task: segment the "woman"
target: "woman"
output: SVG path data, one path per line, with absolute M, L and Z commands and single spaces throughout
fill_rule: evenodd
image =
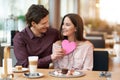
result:
M 53 54 L 57 52 L 56 51 L 62 50 L 63 49 L 65 54 L 65 52 L 66 52 L 62 45 L 62 43 L 64 40 L 68 40 L 70 42 L 74 42 L 76 46 L 74 50 L 71 52 L 64 55 L 65 56 L 61 58 L 57 58 L 59 59 L 53 61 L 54 67 L 55 68 L 61 68 L 59 69 L 64 68 L 70 69 L 85 70 L 92 70 L 93 66 L 93 47 L 92 43 L 91 43 L 85 39 L 84 40 L 83 33 L 83 23 L 82 19 L 79 15 L 75 14 L 68 14 L 64 16 L 60 27 L 60 39 L 62 39 L 58 41 L 53 44 Z

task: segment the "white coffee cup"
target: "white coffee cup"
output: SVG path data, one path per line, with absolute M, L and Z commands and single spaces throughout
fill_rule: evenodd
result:
M 38 56 L 30 56 L 28 57 L 29 63 L 29 69 L 30 73 L 34 73 L 37 72 L 37 66 L 38 60 Z

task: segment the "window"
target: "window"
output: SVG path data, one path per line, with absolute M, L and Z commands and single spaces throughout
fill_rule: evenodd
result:
M 10 31 L 14 29 L 14 30 L 19 29 L 17 30 L 21 30 L 25 27 L 24 16 L 28 8 L 31 4 L 36 4 L 39 2 L 36 0 L 28 0 L 30 1 L 26 0 L 0 0 L 0 12 L 1 10 L 0 15 L 0 42 L 10 43 Z
M 106 21 L 114 23 L 119 23 L 120 25 L 120 12 L 119 7 L 120 7 L 119 3 L 120 1 L 118 0 L 100 0 L 100 18 L 104 20 L 108 20 Z

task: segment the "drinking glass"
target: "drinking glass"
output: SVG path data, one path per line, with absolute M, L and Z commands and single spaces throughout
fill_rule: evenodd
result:
M 29 69 L 30 73 L 34 73 L 37 72 L 37 66 L 38 60 L 38 56 L 30 56 L 28 57 L 29 63 Z

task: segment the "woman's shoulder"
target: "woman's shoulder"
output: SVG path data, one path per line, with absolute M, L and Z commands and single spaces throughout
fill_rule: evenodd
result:
M 90 41 L 86 40 L 87 41 L 82 41 L 81 43 L 81 40 L 78 44 L 78 45 L 87 46 L 93 46 L 93 45 Z
M 84 42 L 87 44 L 91 44 L 92 46 L 92 43 L 91 42 L 87 40 L 87 41 Z

